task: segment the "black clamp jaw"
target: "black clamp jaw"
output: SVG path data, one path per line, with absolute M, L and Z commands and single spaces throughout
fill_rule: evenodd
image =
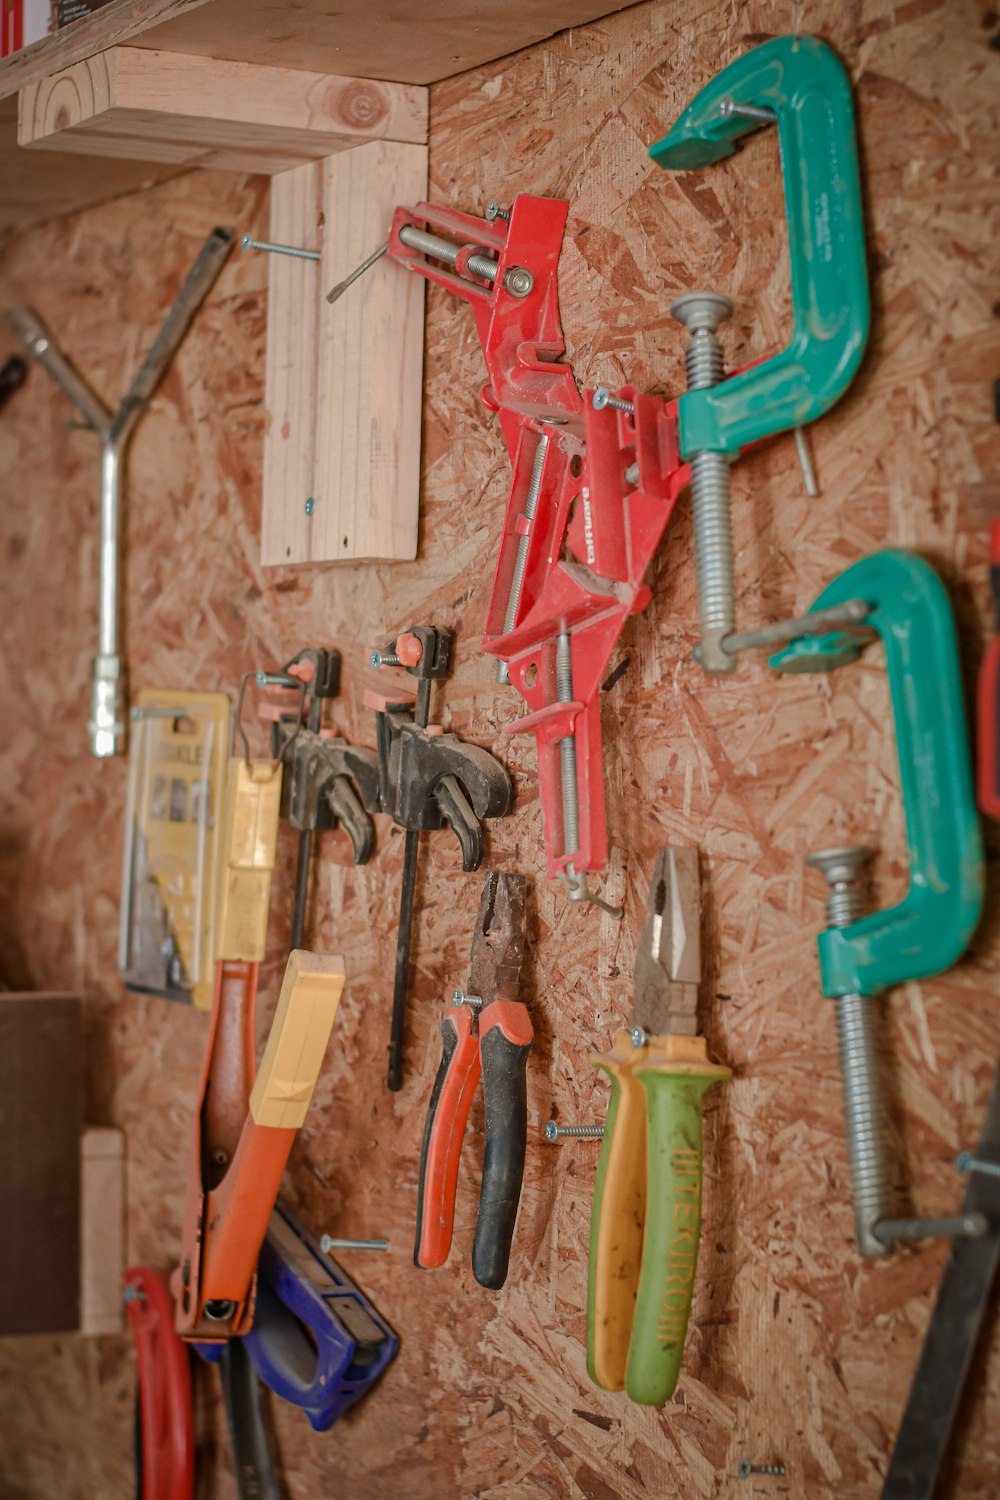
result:
M 418 679 L 416 701 L 409 694 L 396 697 L 366 694 L 366 703 L 375 708 L 378 767 L 378 807 L 406 831 L 415 833 L 451 827 L 460 845 L 464 871 L 471 872 L 480 867 L 484 852 L 482 820 L 506 815 L 512 802 L 512 785 L 506 769 L 488 752 L 428 723 L 430 682 L 447 676 L 451 651 L 451 632 L 440 628 L 417 626 L 399 636 L 385 652 L 371 652 L 372 666 L 399 666 Z
M 298 833 L 309 834 L 328 831 L 342 826 L 350 837 L 355 865 L 366 864 L 374 851 L 374 827 L 370 814 L 379 809 L 378 758 L 373 750 L 357 747 L 321 729 L 322 702 L 339 694 L 341 657 L 334 649 L 310 648 L 297 653 L 277 674 L 258 674 L 258 685 L 264 689 L 296 691 L 295 703 L 280 707 L 271 727 L 273 755 L 284 763 L 280 813 Z

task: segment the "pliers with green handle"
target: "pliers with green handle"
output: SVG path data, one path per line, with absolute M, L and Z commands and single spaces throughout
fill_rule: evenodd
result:
M 662 1405 L 676 1388 L 695 1276 L 701 1213 L 702 1145 L 702 1098 L 711 1085 L 731 1076 L 729 1068 L 709 1062 L 704 1039 L 698 1036 L 696 1012 L 700 964 L 698 851 L 694 848 L 664 848 L 658 852 L 636 958 L 631 1029 L 617 1033 L 611 1053 L 591 1058 L 611 1079 L 612 1091 L 597 1176 L 592 1215 L 588 1296 L 588 1371 L 596 1384 L 608 1390 L 625 1390 L 634 1402 Z

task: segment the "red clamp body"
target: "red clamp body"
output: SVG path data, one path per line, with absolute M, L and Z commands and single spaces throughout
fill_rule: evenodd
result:
M 601 870 L 607 862 L 599 693 L 627 615 L 643 610 L 650 597 L 643 578 L 690 471 L 679 454 L 677 405 L 626 387 L 617 398 L 632 409 L 594 408 L 592 392 L 582 397 L 567 363 L 558 306 L 557 269 L 569 205 L 565 201 L 517 195 L 508 216 L 488 220 L 425 204 L 396 210 L 388 252 L 415 271 L 471 303 L 489 377 L 481 398 L 499 417 L 513 472 L 486 619 L 482 648 L 500 661 L 530 710 L 505 731 L 536 735 L 548 874 L 555 876 Z M 575 765 L 575 823 L 566 827 L 564 743 L 572 741 Z M 562 672 L 557 659 L 560 633 L 564 638 Z
M 174 1306 L 166 1280 L 159 1272 L 146 1267 L 132 1267 L 125 1275 L 126 1310 L 136 1349 L 139 1385 L 139 1440 L 141 1444 L 142 1500 L 192 1500 L 194 1493 L 194 1445 L 191 1378 L 188 1349 L 173 1330 Z

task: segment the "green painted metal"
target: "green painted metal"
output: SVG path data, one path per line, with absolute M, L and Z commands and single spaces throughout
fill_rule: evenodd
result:
M 727 67 L 692 101 L 671 130 L 649 153 L 662 168 L 694 170 L 732 154 L 736 141 L 768 122 L 725 112 L 731 103 L 775 112 L 783 169 L 795 328 L 784 351 L 711 388 L 685 394 L 679 399 L 679 437 L 683 457 L 704 449 L 732 453 L 753 442 L 808 423 L 823 414 L 842 396 L 857 370 L 869 333 L 869 301 L 863 217 L 851 90 L 844 68 L 830 48 L 815 38 L 801 36 L 772 39 Z
M 982 908 L 984 876 L 981 830 L 975 806 L 958 649 L 950 601 L 936 572 L 922 558 L 903 550 L 885 550 L 866 557 L 839 575 L 815 600 L 812 611 L 862 596 L 871 607 L 867 623 L 876 629 L 884 648 L 894 721 L 910 866 L 910 887 L 902 902 L 840 929 L 827 929 L 818 939 L 823 994 L 874 994 L 892 985 L 938 973 L 953 964 L 966 949 Z M 843 633 L 797 641 L 770 660 L 776 671 L 825 671 L 857 656 L 863 648 Z
M 706 1067 L 704 1072 L 671 1072 L 654 1067 L 635 1069 L 648 1097 L 647 1128 L 647 1198 L 641 1266 L 625 1382 L 626 1394 L 637 1403 L 660 1406 L 672 1396 L 678 1381 L 696 1273 L 700 1234 L 702 1187 L 702 1100 L 708 1089 L 722 1078 L 719 1068 Z

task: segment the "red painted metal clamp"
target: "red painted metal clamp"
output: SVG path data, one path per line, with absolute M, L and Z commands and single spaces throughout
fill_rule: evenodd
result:
M 158 1271 L 145 1267 L 129 1268 L 125 1278 L 125 1299 L 128 1318 L 136 1349 L 139 1385 L 139 1415 L 138 1440 L 140 1444 L 141 1500 L 190 1500 L 194 1493 L 194 1444 L 191 1378 L 188 1349 L 173 1330 L 174 1306 L 166 1280 Z
M 409 268 L 471 302 L 489 377 L 481 398 L 499 417 L 513 472 L 485 625 L 483 648 L 498 659 L 500 680 L 511 680 L 530 710 L 505 732 L 536 735 L 548 874 L 564 879 L 574 899 L 592 899 L 585 876 L 607 865 L 599 691 L 625 619 L 649 603 L 643 577 L 690 472 L 678 450 L 677 405 L 627 389 L 595 411 L 591 392 L 582 399 L 569 366 L 562 362 L 565 345 L 558 312 L 557 269 L 568 203 L 519 194 L 506 218 L 481 219 L 425 204 L 396 210 L 388 251 Z M 452 266 L 447 272 L 432 264 L 433 259 Z

